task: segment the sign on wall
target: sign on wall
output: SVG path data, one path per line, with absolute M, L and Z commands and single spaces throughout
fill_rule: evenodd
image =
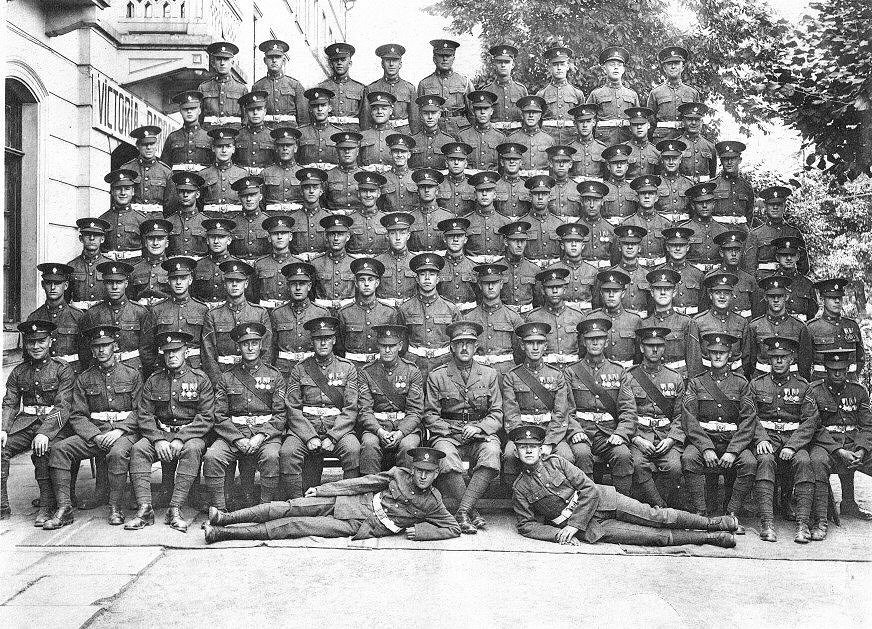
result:
M 92 68 L 90 72 L 92 103 L 92 127 L 125 142 L 131 143 L 130 132 L 137 127 L 147 125 L 155 125 L 161 128 L 163 137 L 180 126 L 177 122 L 148 104 L 143 100 L 124 89 L 111 79 L 97 70 Z

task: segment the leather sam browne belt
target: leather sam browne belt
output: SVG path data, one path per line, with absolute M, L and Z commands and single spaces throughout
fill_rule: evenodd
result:
M 553 523 L 557 525 L 563 525 L 572 515 L 579 502 L 579 496 L 577 491 L 575 491 L 569 502 L 559 515 L 552 520 Z
M 454 422 L 459 422 L 468 423 L 478 421 L 482 419 L 487 415 L 487 411 L 474 411 L 476 410 L 457 412 L 443 411 L 440 412 L 441 418 Z
M 398 526 L 394 521 L 389 518 L 384 509 L 381 500 L 382 491 L 377 493 L 373 494 L 372 505 L 374 513 L 381 523 L 390 531 L 395 534 L 402 532 L 404 529 Z

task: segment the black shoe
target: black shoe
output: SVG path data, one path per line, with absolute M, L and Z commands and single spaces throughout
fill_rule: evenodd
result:
M 208 522 L 212 525 L 219 526 L 224 524 L 223 520 L 223 516 L 225 516 L 226 512 L 214 506 L 210 506 L 208 514 Z
M 477 534 L 478 530 L 472 521 L 468 512 L 464 511 L 458 511 L 456 518 L 463 534 Z
M 115 505 L 110 505 L 110 512 L 107 521 L 109 525 L 116 526 L 124 524 L 125 518 L 123 511 L 119 507 Z
M 190 523 L 181 517 L 180 507 L 169 507 L 166 512 L 164 520 L 164 523 L 168 525 L 172 528 L 181 532 L 186 533 Z
M 98 488 L 92 493 L 84 497 L 79 503 L 78 509 L 83 510 L 91 510 L 101 506 L 108 505 L 109 503 L 109 494 L 108 489 L 102 489 Z
M 471 518 L 474 525 L 479 529 L 487 529 L 488 524 L 481 514 L 477 509 L 472 509 L 470 513 Z
M 34 520 L 34 527 L 41 528 L 44 526 L 45 522 L 49 520 L 52 516 L 54 512 L 55 508 L 53 507 L 40 507 Z
M 772 521 L 761 521 L 761 527 L 759 536 L 761 540 L 769 542 L 777 542 L 777 536 Z
M 810 532 L 810 539 L 813 541 L 822 541 L 826 538 L 828 529 L 828 523 L 825 517 L 818 520 L 813 527 Z
M 715 532 L 707 532 L 705 535 L 705 544 L 713 545 L 724 548 L 734 548 L 736 545 L 735 537 L 733 533 L 725 531 L 719 531 Z
M 800 544 L 808 544 L 811 540 L 811 536 L 807 522 L 798 521 L 796 524 L 796 531 L 794 541 Z
M 72 524 L 74 520 L 73 513 L 73 508 L 71 504 L 63 507 L 59 507 L 51 518 L 45 521 L 43 525 L 43 530 L 55 530 L 67 525 Z
M 206 543 L 209 544 L 221 541 L 219 527 L 213 526 L 207 521 L 202 524 Z
M 849 502 L 842 500 L 840 507 L 840 515 L 843 516 L 853 517 L 862 520 L 872 520 L 872 513 L 860 508 L 858 504 L 854 501 Z
M 134 517 L 124 525 L 124 530 L 139 530 L 147 526 L 154 525 L 155 521 L 155 514 L 152 505 L 148 504 L 140 504 Z
M 737 526 L 734 532 L 737 535 L 743 535 L 746 533 L 745 528 L 739 521 L 737 513 L 730 513 L 726 515 L 731 516 L 736 519 Z
M 713 532 L 719 531 L 736 532 L 740 525 L 738 520 L 735 516 L 729 515 L 721 515 L 708 518 L 708 523 L 705 530 Z

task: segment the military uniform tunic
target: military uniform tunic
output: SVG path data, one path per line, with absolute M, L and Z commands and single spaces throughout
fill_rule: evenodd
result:
M 137 173 L 139 179 L 134 186 L 134 204 L 155 205 L 160 207 L 152 208 L 148 211 L 159 213 L 162 207 L 169 201 L 173 186 L 171 181 L 172 169 L 166 164 L 155 158 L 147 160 L 140 156 L 127 162 L 121 166 L 121 169 L 131 170 Z
M 778 268 L 773 241 L 780 237 L 803 238 L 802 232 L 794 226 L 782 220 L 778 221 L 767 219 L 763 223 L 751 230 L 749 237 L 756 245 L 756 250 L 757 267 L 750 272 L 755 272 L 760 278 L 773 274 Z M 803 275 L 808 273 L 809 265 L 806 251 L 802 250 L 796 267 Z
M 507 254 L 498 262 L 505 264 L 508 268 L 504 275 L 505 280 L 501 292 L 501 301 L 512 309 L 517 309 L 521 314 L 533 310 L 535 279 L 535 275 L 539 272 L 540 268 L 525 258 L 515 258 Z
M 550 270 L 561 268 L 569 271 L 568 282 L 564 295 L 564 299 L 568 305 L 579 310 L 587 310 L 592 308 L 593 296 L 593 290 L 596 280 L 597 268 L 583 260 L 574 261 L 562 256 L 558 261 L 548 266 L 545 270 Z M 536 290 L 541 294 L 544 301 L 544 291 L 539 283 Z
M 656 123 L 671 123 L 672 127 L 667 127 L 656 124 L 653 134 L 655 140 L 679 136 L 682 124 L 679 120 L 679 106 L 687 103 L 700 102 L 700 95 L 698 90 L 684 83 L 680 79 L 676 84 L 666 81 L 654 87 L 649 94 L 646 101 L 646 106 L 653 111 Z
M 806 276 L 791 272 L 783 271 L 783 274 L 793 279 L 792 283 L 789 289 L 789 293 L 786 308 L 787 311 L 801 321 L 806 322 L 814 318 L 817 314 L 819 309 L 819 305 L 815 295 L 815 289 L 813 284 Z
M 586 215 L 577 221 L 589 228 L 589 235 L 583 244 L 581 257 L 592 265 L 600 269 L 612 266 L 612 259 L 617 253 L 617 239 L 612 224 L 602 216 L 597 216 L 593 221 Z
M 355 288 L 355 277 L 350 265 L 353 258 L 344 250 L 335 255 L 332 251 L 311 259 L 311 263 L 316 272 L 314 293 L 317 297 L 316 304 L 318 300 L 339 301 L 353 299 Z
M 443 183 L 439 185 L 437 194 L 440 204 L 455 216 L 465 216 L 473 210 L 475 206 L 475 190 L 468 182 L 467 176 L 463 175 L 456 179 L 451 175 L 446 175 Z
M 441 148 L 446 144 L 456 140 L 452 137 L 446 134 L 437 126 L 434 134 L 425 128 L 412 136 L 415 143 L 409 163 L 410 168 L 414 169 L 423 168 L 433 168 L 439 170 L 447 169 L 446 160 Z
M 298 80 L 281 72 L 276 73 L 268 72 L 265 76 L 257 80 L 252 87 L 252 91 L 262 90 L 267 92 L 266 106 L 267 124 L 273 128 L 284 125 L 299 126 L 306 122 L 308 117 L 308 102 L 304 95 L 304 87 Z
M 439 222 L 454 217 L 452 213 L 440 207 L 435 203 L 429 206 L 419 205 L 409 209 L 414 219 L 411 228 L 411 234 L 408 246 L 411 251 L 418 252 L 442 252 L 446 249 L 443 234 L 437 227 Z
M 749 229 L 752 225 L 754 214 L 755 193 L 751 184 L 743 175 L 729 175 L 723 172 L 713 180 L 717 185 L 714 193 L 715 199 L 715 205 L 712 218 Z
M 376 294 L 380 298 L 400 302 L 405 300 L 415 293 L 416 287 L 416 274 L 408 265 L 414 255 L 406 248 L 400 253 L 393 249 L 389 250 L 375 258 L 386 267 Z
M 288 215 L 302 206 L 301 185 L 295 174 L 301 166 L 294 160 L 275 163 L 266 167 L 261 171 L 260 175 L 264 180 L 264 194 L 267 212 L 273 215 L 282 214 Z
M 255 285 L 254 295 L 261 306 L 271 308 L 281 305 L 290 299 L 288 279 L 282 274 L 281 269 L 289 263 L 299 262 L 298 258 L 289 253 L 280 254 L 274 253 L 256 259 L 254 266 L 255 273 L 252 279 Z
M 679 447 L 685 443 L 685 435 L 681 422 L 682 411 L 681 405 L 685 390 L 685 379 L 680 373 L 667 367 L 659 366 L 653 371 L 648 369 L 646 365 L 638 365 L 630 368 L 631 387 L 635 400 L 637 412 L 636 436 L 642 437 L 655 445 L 667 438 L 673 439 Z M 638 382 L 637 373 L 642 369 L 655 387 L 660 391 L 667 403 L 672 402 L 672 410 L 661 408 L 647 393 Z M 635 460 L 637 467 L 642 457 L 638 456 Z M 660 424 L 665 420 L 665 425 Z
M 717 154 L 714 144 L 701 135 L 691 136 L 684 134 L 678 138 L 688 146 L 682 154 L 679 172 L 696 182 L 703 180 L 708 180 L 715 177 L 717 166 Z
M 122 207 L 117 206 L 113 203 L 112 208 L 98 217 L 111 223 L 100 249 L 102 253 L 113 259 L 112 252 L 130 252 L 124 259 L 135 257 L 140 254 L 143 244 L 140 234 L 140 225 L 147 219 L 146 215 L 128 206 Z
M 204 205 L 204 211 L 207 215 L 219 218 L 227 218 L 226 212 L 240 212 L 239 198 L 237 192 L 230 187 L 234 182 L 248 175 L 248 171 L 233 162 L 229 161 L 220 163 L 214 163 L 198 173 L 204 180 L 204 186 L 202 190 L 202 197 Z
M 324 253 L 327 248 L 324 231 L 320 224 L 320 220 L 331 214 L 321 206 L 309 207 L 304 207 L 290 214 L 294 222 L 291 228 L 292 232 L 290 248 L 293 253 L 302 259 L 311 259 L 316 254 Z
M 496 189 L 495 206 L 500 213 L 509 217 L 519 217 L 525 215 L 529 206 L 530 194 L 524 185 L 524 180 L 519 177 L 508 178 L 504 176 L 497 181 Z
M 98 273 L 96 269 L 97 265 L 111 260 L 99 252 L 95 258 L 89 258 L 84 252 L 68 263 L 73 269 L 69 282 L 68 297 L 70 304 L 83 310 L 105 298 L 105 290 L 102 280 L 102 274 Z
M 689 379 L 682 403 L 682 421 L 689 446 L 693 446 L 700 454 L 707 450 L 713 450 L 719 456 L 726 452 L 733 454 L 738 458 L 737 463 L 741 462 L 740 454 L 752 445 L 758 426 L 757 413 L 749 382 L 744 377 L 728 370 L 721 374 L 713 375 L 713 371 L 709 370 Z M 714 398 L 702 383 L 704 379 L 708 379 L 708 386 L 718 388 L 738 409 L 738 413 L 733 413 Z M 688 457 L 684 457 L 685 470 L 694 473 L 702 473 L 702 466 L 694 465 L 689 471 L 687 467 Z M 689 447 L 685 451 L 686 456 L 692 454 Z
M 84 344 L 81 334 L 81 322 L 84 317 L 85 312 L 63 302 L 57 307 L 52 307 L 46 302 L 27 317 L 27 321 L 50 321 L 57 326 L 52 335 L 54 339 L 50 352 L 51 356 L 57 357 L 70 364 L 77 373 L 83 370 L 85 366 L 90 360 L 90 348 Z
M 639 244 L 640 248 L 638 256 L 638 263 L 650 270 L 665 263 L 665 245 L 662 230 L 673 226 L 673 223 L 654 210 L 647 214 L 640 207 L 637 212 L 623 220 L 621 224 L 645 228 L 647 232 Z
M 206 230 L 202 223 L 207 217 L 202 213 L 197 211 L 195 206 L 192 211 L 179 211 L 171 215 L 168 219 L 173 227 L 169 237 L 169 245 L 167 251 L 169 255 L 191 256 L 197 258 L 204 256 L 209 252 L 206 243 Z
M 535 94 L 546 101 L 546 111 L 543 117 L 543 129 L 553 137 L 556 144 L 564 145 L 569 143 L 575 132 L 574 122 L 572 117 L 568 112 L 576 106 L 585 102 L 585 96 L 581 90 L 565 81 L 558 83 L 551 81 Z
M 523 323 L 522 316 L 499 302 L 494 307 L 482 303 L 463 316 L 464 320 L 478 322 L 484 330 L 479 336 L 479 344 L 475 359 L 494 368 L 500 373 L 504 373 L 514 366 L 515 360 L 521 356 L 520 347 L 514 330 Z
M 144 379 L 139 371 L 119 362 L 107 368 L 95 363 L 79 375 L 73 387 L 69 423 L 70 427 L 78 438 L 77 447 L 91 450 L 83 453 L 96 456 L 102 452 L 92 441 L 96 437 L 117 429 L 130 437 L 125 441 L 128 453 L 134 442 L 138 424 L 136 411 Z M 129 414 L 126 418 L 109 416 L 101 414 L 125 413 Z M 116 470 L 112 472 L 127 474 L 126 464 L 123 470 Z M 103 415 L 95 417 L 97 413 Z
M 413 360 L 425 376 L 430 368 L 446 360 L 449 354 L 449 339 L 446 332 L 447 325 L 461 317 L 457 306 L 438 295 L 424 297 L 417 295 L 399 305 L 398 308 L 408 329 L 409 358 Z
M 585 313 L 562 303 L 557 310 L 548 305 L 533 309 L 526 316 L 526 321 L 550 324 L 551 329 L 547 336 L 547 347 L 546 362 L 553 362 L 559 364 L 566 364 L 574 361 L 579 353 L 577 324 L 585 318 Z M 554 355 L 552 361 L 549 355 Z
M 267 216 L 261 209 L 253 213 L 241 212 L 233 216 L 236 225 L 232 231 L 232 239 L 229 249 L 231 255 L 252 264 L 256 259 L 270 253 L 269 235 L 262 225 Z
M 340 337 L 338 345 L 346 359 L 356 363 L 362 363 L 374 361 L 379 353 L 377 336 L 372 327 L 379 325 L 387 325 L 402 324 L 401 316 L 396 308 L 385 305 L 374 299 L 369 304 L 364 304 L 357 298 L 355 302 L 340 309 L 338 313 L 338 318 L 340 322 Z
M 497 100 L 493 107 L 492 122 L 501 123 L 494 126 L 508 135 L 514 129 L 518 128 L 521 123 L 521 112 L 516 104 L 521 97 L 529 95 L 526 87 L 511 77 L 498 78 L 481 88 L 496 95 Z
M 609 85 L 604 85 L 594 89 L 587 98 L 587 103 L 600 105 L 597 117 L 599 122 L 608 121 L 627 121 L 627 116 L 625 112 L 627 108 L 639 106 L 639 97 L 635 91 L 622 85 L 616 88 Z M 607 145 L 616 144 L 621 138 L 622 127 L 608 127 L 598 124 L 595 130 L 595 137 Z
M 202 368 L 213 382 L 217 382 L 221 374 L 228 371 L 242 359 L 237 352 L 237 345 L 229 333 L 240 323 L 260 323 L 267 329 L 262 342 L 263 351 L 262 358 L 268 364 L 273 362 L 272 328 L 268 310 L 244 301 L 240 304 L 233 304 L 226 302 L 220 306 L 209 311 L 204 318 L 202 337 Z
M 80 323 L 80 330 L 88 330 L 99 325 L 113 325 L 120 328 L 117 341 L 121 362 L 129 366 L 147 373 L 153 368 L 155 356 L 153 348 L 149 345 L 143 333 L 147 329 L 149 313 L 145 307 L 129 300 L 125 295 L 116 303 L 104 300 L 87 310 Z
M 462 310 L 468 310 L 475 307 L 476 299 L 477 275 L 473 269 L 476 265 L 470 258 L 462 253 L 455 255 L 449 252 L 445 256 L 445 265 L 440 274 L 440 282 L 437 288 L 440 295 L 448 301 L 457 305 Z
M 131 273 L 127 293 L 128 297 L 135 302 L 142 299 L 141 294 L 146 290 L 153 290 L 162 293 L 164 297 L 170 294 L 168 272 L 160 265 L 167 259 L 165 255 L 154 257 L 147 254 L 136 263 Z
M 409 212 L 413 206 L 419 203 L 419 197 L 416 184 L 412 179 L 412 170 L 407 167 L 400 170 L 395 167 L 384 173 L 387 182 L 382 188 L 382 195 L 384 199 L 384 208 L 386 212 Z
M 202 110 L 204 121 L 208 126 L 219 126 L 223 124 L 241 124 L 242 114 L 238 101 L 248 91 L 246 85 L 231 75 L 219 75 L 199 85 L 198 89 L 204 95 Z M 216 120 L 216 118 L 228 120 Z
M 647 270 L 635 261 L 630 265 L 622 261 L 608 270 L 624 272 L 630 278 L 630 282 L 624 289 L 624 293 L 621 301 L 623 307 L 630 312 L 641 316 L 647 313 L 649 307 L 650 289 L 647 279 Z M 594 291 L 596 306 L 602 306 L 599 284 Z
M 673 174 L 661 173 L 661 185 L 658 188 L 658 202 L 657 209 L 665 218 L 674 223 L 679 223 L 689 220 L 689 202 L 684 193 L 694 184 L 689 177 L 677 173 Z
M 607 443 L 607 439 L 613 435 L 620 436 L 627 446 L 636 434 L 637 410 L 630 377 L 625 369 L 615 362 L 601 357 L 595 361 L 585 358 L 567 368 L 565 372 L 567 383 L 572 393 L 571 402 L 576 416 L 570 421 L 569 434 L 570 439 L 580 428 L 590 442 L 592 454 L 604 454 L 615 446 Z M 603 402 L 584 382 L 580 375 L 582 369 L 586 369 L 596 383 L 604 389 L 613 398 L 618 413 L 617 417 L 612 416 Z
M 497 146 L 506 140 L 505 136 L 489 124 L 483 126 L 476 124 L 458 133 L 458 140 L 469 145 L 474 149 L 468 157 L 469 168 L 481 170 L 496 170 L 498 162 Z
M 356 131 L 360 129 L 360 119 L 363 108 L 365 87 L 361 82 L 351 79 L 347 74 L 339 79 L 332 75 L 320 83 L 317 87 L 329 89 L 335 95 L 331 98 L 332 112 L 328 120 L 342 131 Z
M 749 325 L 750 345 L 750 368 L 756 370 L 758 375 L 769 372 L 770 368 L 767 349 L 763 341 L 767 338 L 775 336 L 792 339 L 800 345 L 795 358 L 795 363 L 791 367 L 792 371 L 797 371 L 807 380 L 810 376 L 813 348 L 811 338 L 806 325 L 794 317 L 786 313 L 775 318 L 768 313 L 762 316 L 752 320 Z
M 380 224 L 380 214 L 376 208 L 368 209 L 362 206 L 351 215 L 355 222 L 350 226 L 351 235 L 347 247 L 349 253 L 371 257 L 375 257 L 388 251 L 389 247 L 386 228 Z
M 625 177 L 630 180 L 641 175 L 657 174 L 659 171 L 660 157 L 660 153 L 652 143 L 645 139 L 642 141 L 631 140 L 630 144 L 631 150 L 628 160 L 629 166 Z
M 766 310 L 765 297 L 760 289 L 754 276 L 739 267 L 729 267 L 722 264 L 714 269 L 710 273 L 723 272 L 735 274 L 739 280 L 733 289 L 733 297 L 731 301 L 731 309 L 741 316 L 749 319 L 764 314 Z M 699 303 L 701 311 L 710 307 L 710 299 L 707 288 L 701 292 Z
M 198 261 L 194 273 L 194 279 L 190 294 L 212 307 L 219 305 L 227 298 L 223 274 L 219 267 L 221 262 L 234 259 L 229 253 L 219 256 L 211 253 Z
M 338 127 L 326 121 L 322 123 L 314 123 L 303 125 L 299 128 L 301 135 L 298 141 L 298 147 L 297 160 L 301 165 L 322 167 L 322 165 L 338 165 L 337 151 L 331 137 L 342 130 Z
M 708 309 L 694 317 L 700 339 L 711 333 L 726 333 L 740 339 L 733 343 L 727 368 L 734 371 L 746 373 L 754 366 L 750 364 L 750 350 L 749 319 L 731 310 L 724 312 Z M 707 368 L 711 366 L 707 350 L 701 343 L 701 360 L 703 367 Z
M 603 200 L 602 207 L 602 214 L 610 224 L 615 225 L 622 223 L 624 219 L 632 215 L 636 212 L 638 195 L 630 186 L 629 182 L 623 178 L 617 179 L 609 175 L 605 180 L 608 186 L 609 190 Z
M 568 178 L 564 181 L 557 181 L 550 191 L 548 205 L 550 211 L 557 216 L 564 222 L 575 222 L 577 217 L 581 216 L 580 203 L 580 195 L 577 190 L 577 185 L 573 179 Z
M 391 150 L 386 141 L 387 137 L 397 132 L 389 122 L 377 125 L 370 122 L 370 128 L 361 132 L 362 137 L 359 155 L 359 163 L 363 166 L 376 165 L 381 168 L 387 168 L 393 164 Z
M 348 214 L 359 210 L 360 206 L 358 184 L 353 176 L 362 170 L 355 164 L 345 166 L 340 165 L 328 172 L 325 198 L 327 207 L 332 211 Z
M 756 442 L 769 441 L 777 454 L 782 448 L 787 447 L 797 452 L 808 448 L 814 441 L 819 422 L 818 410 L 812 397 L 808 395 L 810 386 L 807 380 L 792 373 L 777 376 L 771 372 L 753 379 L 751 383 L 751 392 L 757 408 L 759 422 Z M 763 465 L 764 457 L 775 457 L 771 454 L 762 456 L 758 455 L 758 480 L 775 481 L 775 463 L 773 459 L 768 465 Z M 801 467 L 805 477 L 795 476 L 794 482 L 814 482 L 810 467 L 806 468 L 795 459 L 792 466 L 797 473 Z M 766 472 L 761 476 L 762 467 Z M 802 458 L 806 458 L 807 454 L 803 453 Z
M 202 302 L 190 297 L 180 298 L 171 295 L 170 297 L 152 306 L 148 329 L 144 333 L 149 343 L 153 343 L 160 334 L 175 331 L 181 331 L 190 334 L 194 338 L 188 345 L 187 360 L 193 368 L 201 369 L 201 349 L 202 330 L 209 307 Z
M 626 369 L 634 363 L 640 363 L 641 356 L 636 346 L 636 330 L 643 325 L 642 320 L 637 314 L 627 311 L 622 305 L 612 311 L 604 308 L 593 311 L 589 316 L 601 316 L 607 318 L 612 322 L 612 326 L 608 332 L 607 343 L 603 354 L 609 359 L 618 363 Z
M 849 372 L 854 373 L 861 373 L 865 364 L 865 352 L 862 334 L 858 324 L 855 320 L 844 316 L 833 317 L 824 312 L 820 316 L 810 321 L 807 326 L 813 345 L 813 379 L 824 373 L 822 350 L 835 349 L 854 349 L 854 355 L 849 366 Z
M 700 269 L 685 260 L 679 263 L 668 257 L 666 263 L 657 269 L 670 269 L 679 273 L 680 278 L 675 290 L 673 300 L 673 308 L 685 314 L 694 315 L 705 309 L 699 305 L 706 299 L 702 283 L 704 275 Z
M 270 133 L 270 128 L 264 124 L 256 125 L 249 123 L 242 126 L 236 140 L 236 150 L 234 154 L 234 161 L 242 167 L 247 169 L 250 174 L 258 174 L 267 166 L 275 162 L 274 149 L 274 141 Z
M 504 248 L 504 237 L 497 231 L 512 220 L 496 212 L 494 205 L 486 208 L 476 205 L 475 210 L 465 217 L 470 221 L 470 225 L 467 229 L 468 238 L 466 248 L 467 254 L 475 260 L 475 256 L 497 256 L 501 254 Z
M 683 377 L 699 373 L 702 369 L 702 356 L 700 346 L 700 335 L 695 320 L 670 308 L 667 312 L 652 312 L 643 322 L 647 326 L 667 327 L 670 331 L 666 338 L 666 346 L 662 361 L 665 366 L 677 372 Z
M 573 163 L 571 173 L 573 177 L 584 179 L 602 179 L 604 170 L 604 163 L 602 159 L 602 153 L 606 146 L 592 135 L 587 140 L 583 141 L 578 137 L 569 145 L 577 151 L 572 155 Z
M 681 227 L 687 227 L 694 230 L 694 234 L 690 237 L 690 249 L 686 259 L 706 273 L 719 266 L 721 259 L 719 253 L 719 246 L 715 244 L 714 238 L 725 231 L 729 231 L 733 228 L 711 219 L 703 221 L 698 218 L 694 219 L 682 224 Z
M 291 302 L 273 310 L 269 314 L 271 325 L 274 335 L 274 345 L 273 352 L 276 366 L 283 375 L 287 375 L 294 364 L 313 354 L 313 346 L 310 334 L 303 326 L 309 320 L 322 317 L 330 316 L 330 310 L 314 305 L 308 298 L 300 302 Z
M 503 397 L 504 428 L 507 433 L 520 426 L 536 424 L 546 429 L 545 444 L 554 447 L 565 439 L 567 430 L 571 405 L 569 397 L 570 392 L 562 371 L 540 362 L 539 369 L 534 369 L 527 362 L 514 367 L 504 375 L 501 389 Z M 553 396 L 554 402 L 550 406 L 537 396 L 521 376 L 522 370 L 526 370 L 530 376 Z
M 546 209 L 542 211 L 532 210 L 524 216 L 523 220 L 530 223 L 531 227 L 528 231 L 528 239 L 525 254 L 530 260 L 545 262 L 553 261 L 561 256 L 561 240 L 555 229 L 564 222 Z
M 555 141 L 551 135 L 538 127 L 532 130 L 525 127 L 515 131 L 508 136 L 506 142 L 522 144 L 527 150 L 521 156 L 521 171 L 547 171 L 549 164 L 546 149 L 554 145 Z
M 872 418 L 868 390 L 857 382 L 847 381 L 839 389 L 825 379 L 816 381 L 810 385 L 809 394 L 819 411 L 821 432 L 817 436 L 818 444 L 829 452 L 835 465 L 835 473 L 844 473 L 844 465 L 837 453 L 838 448 L 855 452 L 861 449 L 867 453 L 861 468 L 866 474 L 871 469 L 869 455 L 872 448 Z
M 437 70 L 420 81 L 417 87 L 417 97 L 428 95 L 437 95 L 443 98 L 445 102 L 442 108 L 442 115 L 439 122 L 440 128 L 450 135 L 456 134 L 462 127 L 468 126 L 466 95 L 473 90 L 472 84 L 468 78 L 463 75 L 453 71 L 444 72 Z
M 411 128 L 416 128 L 418 124 L 418 106 L 415 101 L 417 96 L 415 85 L 398 76 L 389 79 L 384 76 L 365 87 L 362 102 L 367 103 L 367 95 L 373 92 L 385 92 L 393 95 L 396 99 L 390 119 L 390 127 L 395 132 L 408 134 Z M 368 129 L 372 125 L 369 120 L 365 119 L 360 121 L 362 129 Z
M 399 431 L 408 436 L 420 429 L 424 405 L 424 384 L 421 372 L 412 361 L 400 357 L 390 370 L 382 361 L 376 361 L 363 367 L 359 372 L 359 408 L 358 423 L 364 431 L 377 435 L 380 428 L 390 432 Z M 386 382 L 395 388 L 391 396 L 382 391 L 380 382 Z M 376 417 L 375 413 L 393 416 L 388 418 Z M 402 402 L 398 405 L 393 402 L 397 397 Z M 405 417 L 400 417 L 401 412 Z
M 319 361 L 313 356 L 302 361 L 291 368 L 287 378 L 286 400 L 289 431 L 304 444 L 314 438 L 329 438 L 333 443 L 337 443 L 344 437 L 352 433 L 355 427 L 358 411 L 358 382 L 357 369 L 350 361 L 331 355 L 327 361 Z M 308 410 L 314 407 L 323 408 L 336 408 L 333 402 L 316 384 L 305 368 L 308 362 L 314 362 L 316 367 L 322 371 L 330 385 L 340 390 L 343 399 L 339 414 L 335 415 L 318 415 Z
M 212 141 L 207 132 L 199 123 L 184 125 L 179 129 L 169 133 L 166 139 L 161 153 L 160 160 L 172 167 L 187 165 L 196 170 L 200 170 L 207 165 L 213 162 L 214 156 L 212 149 Z

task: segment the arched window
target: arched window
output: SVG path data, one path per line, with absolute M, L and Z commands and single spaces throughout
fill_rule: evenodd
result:
M 134 18 L 135 16 L 135 6 L 133 2 L 128 2 L 126 6 L 126 17 L 129 18 Z
M 179 17 L 183 19 L 186 17 L 186 4 L 184 1 L 180 3 L 179 8 Z
M 146 2 L 144 6 L 144 17 L 149 18 L 153 17 L 153 7 L 151 3 L 150 2 Z
M 170 18 L 171 16 L 171 7 L 169 2 L 164 2 L 162 10 L 163 17 L 166 18 Z

